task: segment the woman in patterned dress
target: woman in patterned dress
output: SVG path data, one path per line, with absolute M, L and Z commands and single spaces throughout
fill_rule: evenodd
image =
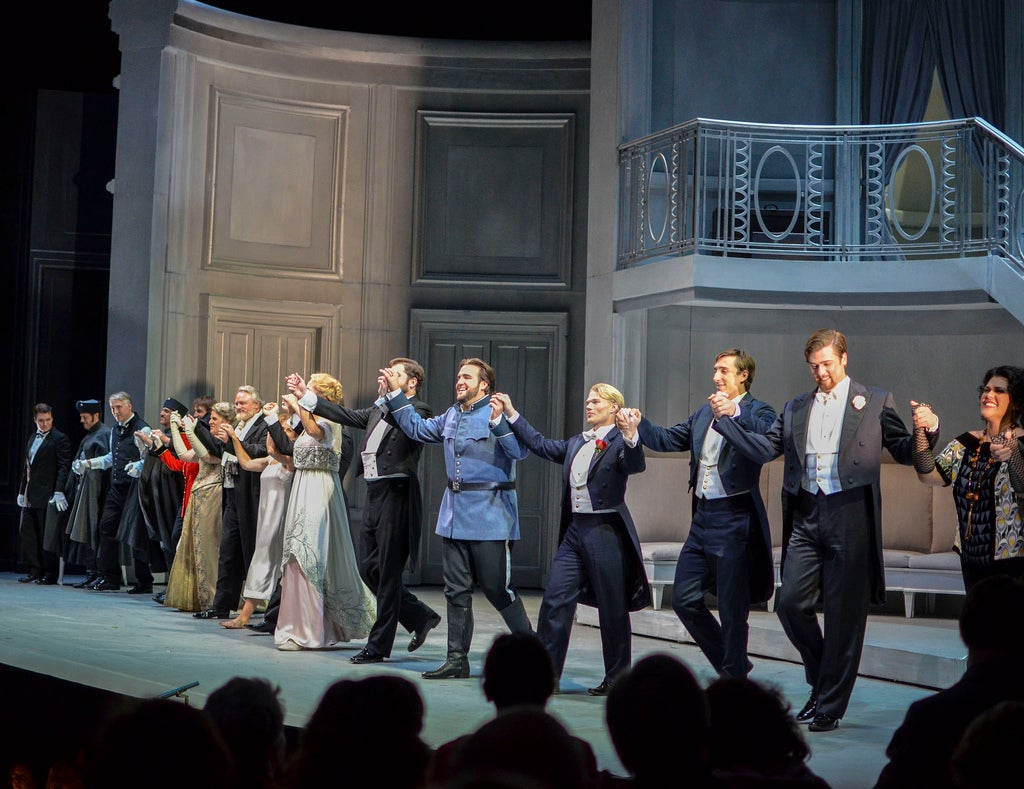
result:
M 368 636 L 376 615 L 374 597 L 361 580 L 350 532 L 345 499 L 338 475 L 341 441 L 341 426 L 303 410 L 293 395 L 285 395 L 285 400 L 302 421 L 304 432 L 295 439 L 293 451 L 294 474 L 284 522 L 281 607 L 274 638 L 279 650 L 317 649 Z M 330 375 L 319 373 L 312 376 L 307 387 L 319 396 L 338 404 L 342 398 L 342 385 Z
M 169 573 L 164 605 L 184 611 L 192 612 L 204 610 L 212 606 L 216 588 L 221 532 L 222 477 L 220 458 L 209 454 L 202 442 L 196 439 L 193 428 L 196 420 L 186 416 L 181 423 L 192 447 L 188 450 L 181 441 L 175 424 L 172 420 L 172 439 L 179 457 L 175 458 L 165 451 L 160 458 L 171 468 L 178 469 L 188 463 L 197 463 L 198 472 L 192 482 L 174 562 Z M 230 425 L 234 415 L 233 406 L 225 401 L 214 404 L 210 414 L 210 431 L 216 436 L 222 425 Z
M 1007 574 L 1024 577 L 1024 529 L 1021 517 L 1021 498 L 1024 494 L 1024 458 L 1021 439 L 1024 435 L 1021 425 L 1024 414 L 1024 377 L 1020 368 L 1003 365 L 988 369 L 978 390 L 980 414 L 985 424 L 984 429 L 964 432 L 949 442 L 932 461 L 930 452 L 922 452 L 920 439 L 915 458 L 915 467 L 922 482 L 936 486 L 951 486 L 958 517 L 958 528 L 953 547 L 960 555 L 965 588 L 968 592 L 977 582 L 990 575 Z M 915 435 L 922 436 L 923 427 L 917 426 L 918 418 L 915 410 Z

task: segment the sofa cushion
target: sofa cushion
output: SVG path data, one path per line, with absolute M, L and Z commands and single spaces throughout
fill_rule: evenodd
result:
M 941 553 L 916 555 L 911 557 L 909 565 L 910 569 L 931 570 L 953 570 L 957 572 L 961 571 L 960 559 L 959 555 L 951 551 Z
M 921 553 L 929 553 L 932 548 L 932 488 L 920 482 L 913 468 L 892 463 L 882 465 L 881 481 L 883 548 Z
M 683 542 L 656 541 L 654 542 L 641 542 L 642 557 L 645 562 L 657 562 L 661 563 L 670 562 L 674 564 L 677 561 L 683 547 Z
M 933 530 L 931 547 L 929 552 L 935 554 L 942 554 L 950 552 L 958 533 L 958 519 L 950 487 L 932 487 Z
M 912 555 L 910 552 L 897 550 L 883 549 L 883 562 L 885 568 L 907 568 L 911 566 L 910 564 Z

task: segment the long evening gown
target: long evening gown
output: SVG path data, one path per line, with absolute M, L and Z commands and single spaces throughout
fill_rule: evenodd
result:
M 255 600 L 269 600 L 280 577 L 283 543 L 282 529 L 294 472 L 275 460 L 271 461 L 260 474 L 260 494 L 255 548 L 243 589 L 243 597 Z
M 164 605 L 184 611 L 198 611 L 212 607 L 216 589 L 221 531 L 222 474 L 220 465 L 199 460 L 199 471 L 192 486 L 174 561 L 170 570 Z
M 316 418 L 325 435 L 320 442 L 305 432 L 296 439 L 293 451 L 295 471 L 285 517 L 282 574 L 282 601 L 274 641 L 279 646 L 289 641 L 303 648 L 314 649 L 368 636 L 376 616 L 374 596 L 360 579 L 357 561 L 350 533 L 345 501 L 338 474 L 341 427 L 329 421 Z

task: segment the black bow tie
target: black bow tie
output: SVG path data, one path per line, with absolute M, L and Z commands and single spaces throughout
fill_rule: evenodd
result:
M 48 434 L 41 431 L 37 431 L 36 436 L 40 438 L 44 438 Z

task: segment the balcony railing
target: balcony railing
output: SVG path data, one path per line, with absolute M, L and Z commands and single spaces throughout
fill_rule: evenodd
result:
M 619 147 L 620 201 L 618 268 L 627 268 L 652 260 L 694 252 L 742 257 L 838 260 L 962 257 L 989 254 L 1002 255 L 1024 270 L 1024 148 L 979 118 L 952 121 L 888 126 L 783 126 L 698 119 Z

